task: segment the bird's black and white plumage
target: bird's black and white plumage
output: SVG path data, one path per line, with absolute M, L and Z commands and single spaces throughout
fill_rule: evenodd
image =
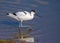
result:
M 35 12 L 32 10 L 30 13 L 26 11 L 23 11 L 19 12 L 21 11 L 14 13 L 9 13 L 7 14 L 8 16 L 13 18 L 19 21 L 30 20 L 32 20 L 34 17 Z
M 21 21 L 21 26 L 22 24 L 22 22 L 28 20 L 32 20 L 33 19 L 35 14 L 35 10 L 31 10 L 31 12 L 24 11 L 20 11 L 15 13 L 7 13 L 7 17 L 8 16 L 15 19 L 19 21 Z

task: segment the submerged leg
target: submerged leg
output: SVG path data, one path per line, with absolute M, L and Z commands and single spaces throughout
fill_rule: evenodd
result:
M 23 21 L 21 19 L 21 26 L 22 28 L 22 23 Z
M 20 20 L 19 23 L 19 28 L 22 27 L 22 21 L 23 23 L 22 19 L 20 24 Z
M 21 20 L 21 25 L 19 26 L 24 27 L 32 27 L 27 25 L 22 25 L 23 20 Z

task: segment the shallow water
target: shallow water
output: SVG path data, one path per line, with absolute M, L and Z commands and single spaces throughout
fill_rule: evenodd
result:
M 17 33 L 18 21 L 15 20 L 11 18 L 6 16 L 7 13 L 12 12 L 13 13 L 14 11 L 14 13 L 18 11 L 24 11 L 25 10 L 30 12 L 32 9 L 36 10 L 36 12 L 37 14 L 42 16 L 42 18 L 35 17 L 33 20 L 29 21 L 27 21 L 23 22 L 23 25 L 31 25 L 33 30 L 34 31 L 30 34 L 34 34 L 33 35 L 35 38 L 35 43 L 59 43 L 60 41 L 59 42 L 60 38 L 60 30 L 59 32 L 60 28 L 60 18 L 59 20 L 60 16 L 60 9 L 59 11 L 60 7 L 60 2 L 57 0 L 49 0 L 51 1 L 45 0 L 40 0 L 42 1 L 38 0 L 16 0 L 18 1 L 14 0 L 9 0 L 11 1 L 5 0 L 1 0 L 0 3 L 0 39 L 5 39 L 12 38 L 12 35 L 16 33 Z

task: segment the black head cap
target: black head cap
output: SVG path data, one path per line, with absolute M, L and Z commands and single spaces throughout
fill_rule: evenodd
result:
M 30 10 L 34 12 L 36 11 L 34 10 Z

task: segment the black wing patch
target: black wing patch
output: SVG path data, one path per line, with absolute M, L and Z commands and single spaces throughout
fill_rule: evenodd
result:
M 18 16 L 14 13 L 11 13 L 16 16 Z
M 28 14 L 26 12 L 23 13 Z

